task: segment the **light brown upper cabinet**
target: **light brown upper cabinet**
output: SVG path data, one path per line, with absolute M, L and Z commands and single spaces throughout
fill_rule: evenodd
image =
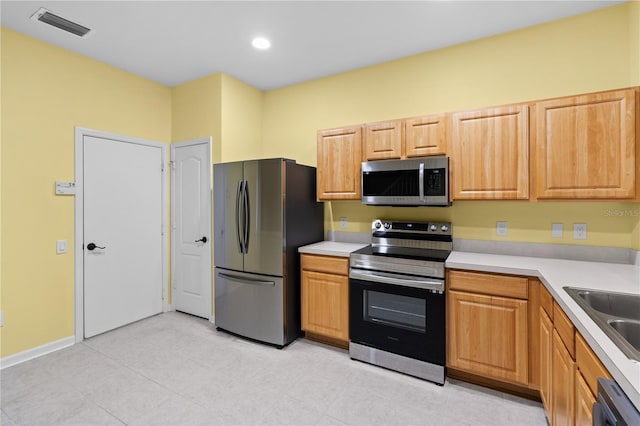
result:
M 342 200 L 361 200 L 361 189 L 360 176 L 362 156 L 362 132 L 360 126 L 349 127 L 317 131 L 317 199 L 321 201 Z
M 364 126 L 364 141 L 365 161 L 387 159 L 400 159 L 403 154 L 403 149 L 402 145 L 403 139 L 403 122 L 399 120 L 387 121 L 383 122 L 369 123 Z
M 637 93 L 636 88 L 575 96 L 538 102 L 535 105 L 534 147 L 533 151 L 532 184 L 537 199 L 633 199 L 636 195 L 636 105 Z
M 445 114 L 435 114 L 426 116 L 364 124 L 364 156 L 363 161 L 368 161 L 388 159 L 401 159 L 442 154 L 446 154 L 446 129 Z
M 452 200 L 529 199 L 529 109 L 527 105 L 509 106 L 451 113 L 451 126 L 450 157 L 452 183 L 451 188 Z
M 446 127 L 445 114 L 433 114 L 433 115 L 411 118 L 405 120 L 405 143 L 406 157 L 419 157 L 433 155 L 446 154 L 447 150 Z

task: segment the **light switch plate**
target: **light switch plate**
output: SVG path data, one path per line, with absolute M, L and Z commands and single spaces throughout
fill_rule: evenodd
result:
M 505 221 L 500 221 L 496 222 L 496 235 L 499 236 L 506 236 L 507 234 L 507 222 Z
M 563 224 L 561 223 L 553 223 L 552 226 L 551 236 L 554 238 L 562 238 L 563 236 Z
M 62 254 L 67 253 L 68 249 L 67 240 L 57 240 L 56 243 L 56 253 L 58 254 Z

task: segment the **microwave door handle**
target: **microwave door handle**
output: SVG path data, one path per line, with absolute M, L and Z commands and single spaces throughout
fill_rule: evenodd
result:
M 424 162 L 421 162 L 419 166 L 419 200 L 424 203 Z

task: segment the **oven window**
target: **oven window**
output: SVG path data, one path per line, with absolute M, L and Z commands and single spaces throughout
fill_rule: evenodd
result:
M 426 333 L 426 300 L 424 299 L 411 297 L 368 290 L 364 290 L 364 320 L 375 323 L 388 325 L 393 327 L 406 329 Z

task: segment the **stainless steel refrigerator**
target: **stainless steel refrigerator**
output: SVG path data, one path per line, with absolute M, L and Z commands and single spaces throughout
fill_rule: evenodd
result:
M 252 339 L 282 347 L 296 339 L 300 334 L 300 269 L 298 247 L 323 240 L 323 204 L 316 201 L 316 168 L 297 164 L 294 160 L 277 158 L 271 159 L 214 164 L 214 264 L 215 324 L 220 329 Z

